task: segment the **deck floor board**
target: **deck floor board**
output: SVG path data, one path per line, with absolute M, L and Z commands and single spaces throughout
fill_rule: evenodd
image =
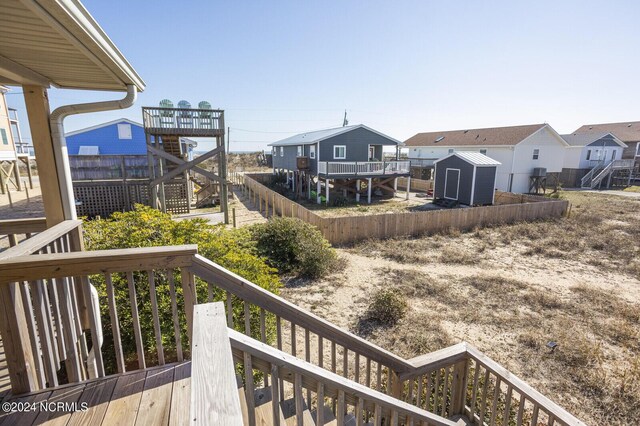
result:
M 65 385 L 58 388 L 21 396 L 6 395 L 6 401 L 27 402 L 76 403 L 80 409 L 85 402 L 88 408 L 84 411 L 48 411 L 36 410 L 25 413 L 0 413 L 0 425 L 86 425 L 90 426 L 113 425 L 157 424 L 186 425 L 189 419 L 191 362 L 181 362 L 145 370 L 110 376 L 78 384 Z

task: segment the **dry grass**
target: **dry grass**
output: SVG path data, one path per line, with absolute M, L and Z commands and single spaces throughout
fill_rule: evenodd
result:
M 368 339 L 404 357 L 413 357 L 466 339 L 589 424 L 625 425 L 639 424 L 640 414 L 640 304 L 637 299 L 640 277 L 640 200 L 589 193 L 566 192 L 562 194 L 572 202 L 572 215 L 566 219 L 519 224 L 476 230 L 466 233 L 452 231 L 438 235 L 381 241 L 368 241 L 346 249 L 347 254 L 378 259 L 385 264 L 374 270 L 385 286 L 406 296 L 410 307 L 407 317 L 391 327 L 368 330 Z M 558 342 L 558 348 L 552 352 L 545 345 L 550 341 Z

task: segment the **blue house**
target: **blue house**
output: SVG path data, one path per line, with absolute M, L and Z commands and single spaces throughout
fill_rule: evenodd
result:
M 144 128 L 142 124 L 124 118 L 116 120 L 68 133 L 65 136 L 69 155 L 146 155 L 147 151 Z

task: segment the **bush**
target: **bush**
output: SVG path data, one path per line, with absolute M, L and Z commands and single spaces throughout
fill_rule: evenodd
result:
M 305 277 L 317 278 L 327 273 L 337 262 L 337 255 L 329 243 L 315 227 L 299 219 L 293 218 L 283 218 L 273 217 L 267 223 L 254 225 L 249 229 L 256 241 L 256 247 L 259 254 L 267 258 L 270 265 L 276 268 L 282 273 L 294 273 Z
M 83 224 L 86 250 L 97 250 L 187 244 L 198 244 L 198 253 L 267 290 L 277 294 L 280 286 L 280 282 L 275 270 L 267 264 L 265 259 L 256 255 L 255 246 L 247 230 L 227 230 L 223 227 L 211 225 L 201 219 L 173 221 L 169 215 L 139 204 L 133 211 L 113 214 L 109 219 L 87 221 Z M 124 355 L 127 362 L 137 363 L 127 282 L 124 274 L 112 274 Z M 158 295 L 158 308 L 165 352 L 170 359 L 175 348 L 171 302 L 169 292 L 168 275 L 174 271 L 155 269 L 156 291 Z M 155 347 L 152 314 L 149 301 L 148 277 L 146 272 L 134 272 L 144 347 L 148 349 Z M 97 288 L 100 299 L 105 355 L 114 354 L 104 275 L 91 276 L 91 281 Z M 237 320 L 236 327 L 239 331 L 244 331 L 243 302 L 235 298 L 233 304 L 234 316 Z M 250 318 L 254 337 L 260 338 L 260 309 L 252 306 Z M 208 299 L 207 283 L 196 278 L 197 300 L 201 302 Z M 267 338 L 271 341 L 275 334 L 274 319 L 267 316 Z M 182 293 L 179 277 L 175 274 L 176 291 L 179 307 L 183 306 Z M 109 373 L 115 373 L 115 358 L 106 356 L 105 365 Z M 225 300 L 225 293 L 214 286 L 213 301 Z M 185 325 L 181 331 L 183 350 L 189 349 Z M 185 324 L 184 313 L 180 308 L 181 323 Z M 153 354 L 154 350 L 147 350 L 148 354 Z
M 380 289 L 373 296 L 367 312 L 367 318 L 370 320 L 376 321 L 385 325 L 394 325 L 406 315 L 408 309 L 408 305 L 405 297 L 398 293 L 388 289 Z

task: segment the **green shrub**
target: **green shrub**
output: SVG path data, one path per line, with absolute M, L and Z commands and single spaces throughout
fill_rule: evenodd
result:
M 405 296 L 397 292 L 387 289 L 382 289 L 373 294 L 367 313 L 367 319 L 379 322 L 385 325 L 394 325 L 406 315 L 408 309 L 408 305 Z
M 329 243 L 315 227 L 299 219 L 293 218 L 283 218 L 273 217 L 267 223 L 254 225 L 249 229 L 256 241 L 256 247 L 259 254 L 267 258 L 270 265 L 276 268 L 282 273 L 293 273 L 303 276 L 317 278 L 327 273 L 336 263 L 337 257 L 335 251 Z
M 115 213 L 108 219 L 87 221 L 83 224 L 86 250 L 96 250 L 190 244 L 197 244 L 199 254 L 271 292 L 278 294 L 280 282 L 275 269 L 266 264 L 266 260 L 256 255 L 255 245 L 251 240 L 251 234 L 245 230 L 227 230 L 223 227 L 211 225 L 200 219 L 173 221 L 169 215 L 145 206 L 137 205 L 134 211 L 123 213 Z M 157 268 L 154 272 L 159 315 L 165 353 L 171 359 L 175 349 L 172 309 L 169 294 L 169 274 L 174 274 L 174 278 L 182 327 L 181 333 L 183 350 L 187 350 L 189 346 L 186 330 L 180 277 L 178 273 Z M 112 274 L 124 355 L 127 363 L 136 363 L 137 360 L 126 274 Z M 154 357 L 155 341 L 149 295 L 148 274 L 143 271 L 134 273 L 134 279 L 144 346 L 148 357 Z M 97 288 L 100 298 L 101 314 L 105 340 L 103 346 L 105 355 L 114 354 L 104 275 L 91 276 L 91 281 Z M 234 324 L 238 330 L 244 331 L 243 302 L 233 298 Z M 260 337 L 260 309 L 252 306 L 250 319 L 253 337 Z M 199 302 L 207 301 L 209 297 L 207 283 L 196 278 L 196 289 Z M 267 315 L 267 340 L 273 340 L 275 333 L 275 319 Z M 213 301 L 225 300 L 226 296 L 213 282 Z M 115 358 L 107 356 L 104 361 L 108 372 L 115 373 Z

